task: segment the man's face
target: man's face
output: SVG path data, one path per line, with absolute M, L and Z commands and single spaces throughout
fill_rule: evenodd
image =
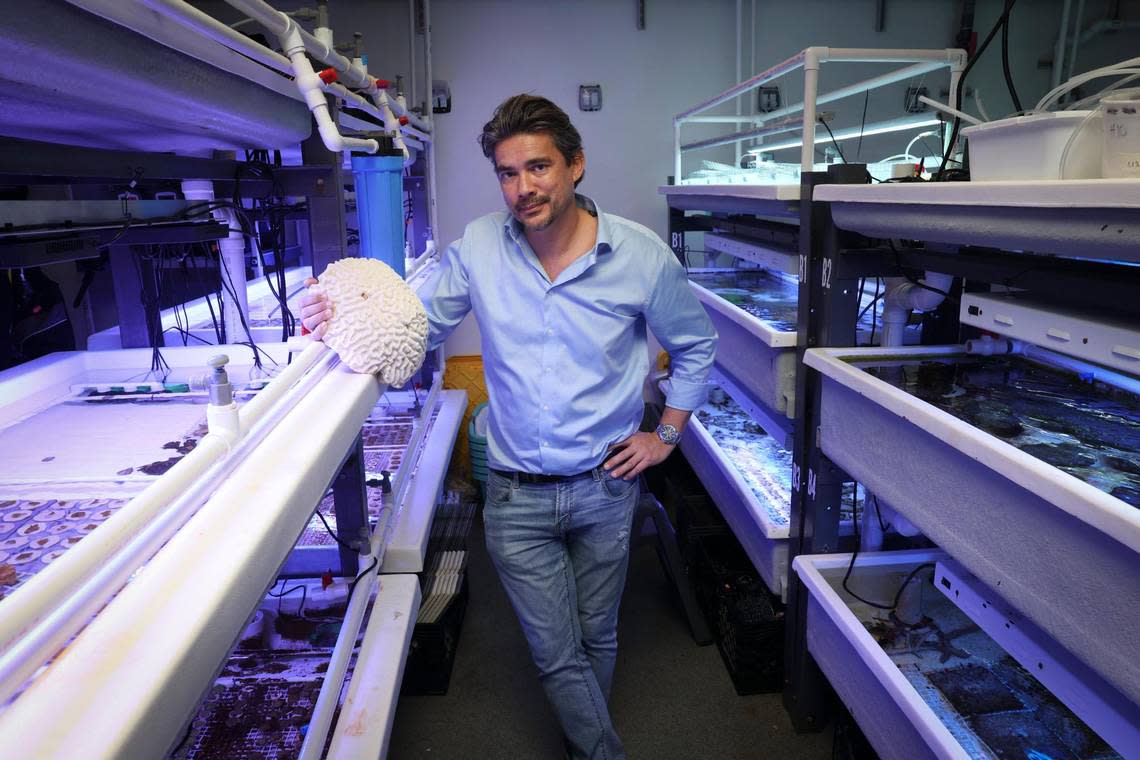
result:
M 543 231 L 574 208 L 574 184 L 584 170 L 584 157 L 581 152 L 568 164 L 548 133 L 523 133 L 505 139 L 496 146 L 494 155 L 496 171 L 505 203 L 515 219 L 529 231 Z

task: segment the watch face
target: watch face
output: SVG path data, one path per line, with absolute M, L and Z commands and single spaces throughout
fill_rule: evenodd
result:
M 679 439 L 679 434 L 676 428 L 672 425 L 666 424 L 661 424 L 656 429 L 656 433 L 661 441 L 669 445 L 675 445 Z

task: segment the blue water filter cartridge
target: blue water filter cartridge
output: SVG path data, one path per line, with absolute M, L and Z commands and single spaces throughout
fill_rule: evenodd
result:
M 391 266 L 401 277 L 405 277 L 404 228 L 402 214 L 402 189 L 403 155 L 355 155 L 350 159 L 355 181 L 361 255 L 379 260 Z

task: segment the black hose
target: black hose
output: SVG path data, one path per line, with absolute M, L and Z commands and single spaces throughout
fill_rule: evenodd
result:
M 955 98 L 954 106 L 957 110 L 961 110 L 965 80 L 975 64 L 980 58 L 990 43 L 1007 20 L 1016 0 L 1008 0 L 1005 10 L 979 47 L 974 56 L 967 64 L 959 80 Z M 945 170 L 950 154 L 957 139 L 960 128 L 961 121 L 960 117 L 955 117 L 953 122 L 949 141 L 947 145 L 938 171 L 935 176 L 936 180 L 941 179 Z

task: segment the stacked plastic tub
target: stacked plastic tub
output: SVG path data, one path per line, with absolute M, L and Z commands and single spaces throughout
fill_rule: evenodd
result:
M 473 411 L 468 426 L 468 437 L 470 460 L 473 478 L 481 484 L 485 484 L 488 478 L 487 447 L 487 403 L 483 402 L 477 405 Z

